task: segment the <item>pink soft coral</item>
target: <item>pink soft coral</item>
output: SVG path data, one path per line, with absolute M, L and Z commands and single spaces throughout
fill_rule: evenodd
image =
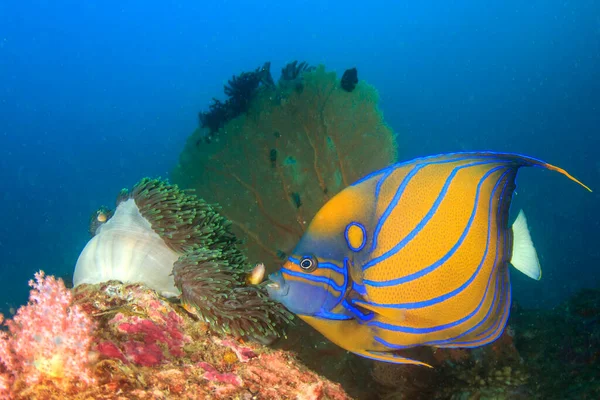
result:
M 10 333 L 0 333 L 0 391 L 3 384 L 7 386 L 18 380 L 28 385 L 34 385 L 44 380 L 51 380 L 58 388 L 66 389 L 77 383 L 90 384 L 94 379 L 88 365 L 88 354 L 92 339 L 93 323 L 89 316 L 77 305 L 71 305 L 72 297 L 62 281 L 50 276 L 46 277 L 41 270 L 29 284 L 32 288 L 28 304 L 19 309 L 12 321 L 5 321 Z

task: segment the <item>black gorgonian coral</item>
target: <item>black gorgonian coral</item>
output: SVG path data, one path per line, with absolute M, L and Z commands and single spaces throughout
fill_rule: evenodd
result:
M 283 68 L 281 73 L 280 82 L 285 81 L 290 81 L 295 80 L 299 78 L 301 73 L 308 71 L 312 71 L 316 68 L 311 66 L 305 61 L 299 63 L 295 60 L 289 63 Z
M 237 76 L 233 76 L 224 87 L 224 92 L 228 97 L 225 103 L 213 98 L 213 102 L 209 107 L 209 111 L 199 113 L 200 127 L 208 129 L 207 141 L 230 120 L 248 111 L 252 99 L 261 85 L 273 88 L 274 84 L 270 71 L 270 63 L 266 62 L 264 65 L 251 72 L 243 72 Z

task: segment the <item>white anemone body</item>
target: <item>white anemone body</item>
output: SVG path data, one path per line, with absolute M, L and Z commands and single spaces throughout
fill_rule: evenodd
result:
M 110 220 L 99 227 L 95 235 L 87 244 L 78 259 L 75 269 L 73 280 L 75 286 L 82 284 L 94 284 L 114 280 L 130 283 L 143 283 L 166 297 L 178 296 L 180 292 L 175 286 L 172 271 L 174 262 L 179 258 L 179 254 L 168 247 L 160 236 L 154 232 L 150 224 L 141 214 L 133 198 L 119 204 Z

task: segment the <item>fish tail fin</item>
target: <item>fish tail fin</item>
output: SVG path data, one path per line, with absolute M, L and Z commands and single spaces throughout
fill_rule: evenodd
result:
M 512 255 L 510 262 L 515 268 L 529 277 L 536 280 L 540 280 L 542 274 L 538 256 L 532 241 L 527 224 L 527 221 L 524 213 L 521 209 L 512 227 L 513 236 Z

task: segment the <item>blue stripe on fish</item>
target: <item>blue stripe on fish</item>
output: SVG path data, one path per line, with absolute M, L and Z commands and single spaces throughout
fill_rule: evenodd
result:
M 544 161 L 523 155 L 517 154 L 494 152 L 480 152 L 476 153 L 462 152 L 443 154 L 448 157 L 457 156 L 465 156 L 452 159 L 443 160 L 434 162 L 426 162 L 428 160 L 437 158 L 443 155 L 436 155 L 419 158 L 390 166 L 367 175 L 350 186 L 355 186 L 379 175 L 383 175 L 377 183 L 375 193 L 375 201 L 377 202 L 381 187 L 386 179 L 396 170 L 412 163 L 416 163 L 415 168 L 419 169 L 423 166 L 438 164 L 449 163 L 472 159 L 489 159 L 490 156 L 497 156 L 496 162 L 511 163 L 515 164 L 514 157 L 521 157 L 520 164 L 538 166 L 536 163 L 546 164 Z M 371 252 L 375 249 L 379 232 L 383 223 L 380 221 L 376 227 L 372 243 Z M 402 185 L 408 176 L 403 179 Z M 503 159 L 504 156 L 508 159 Z M 420 162 L 425 162 L 424 165 Z M 402 191 L 405 189 L 402 186 Z
M 372 242 L 371 251 L 373 251 L 377 246 L 377 241 L 381 230 L 386 220 L 392 212 L 396 206 L 410 180 L 414 177 L 419 170 L 426 166 L 426 164 L 420 164 L 422 165 L 417 165 L 406 175 L 401 183 L 398 188 L 393 198 L 380 218 L 373 233 L 373 238 Z M 374 259 L 363 266 L 363 270 L 365 270 L 376 263 Z M 376 197 L 376 202 L 378 199 Z
M 388 171 L 403 167 L 412 163 L 417 163 L 441 157 L 465 156 L 461 159 L 472 158 L 484 158 L 494 156 L 502 158 L 505 157 L 510 160 L 516 157 L 519 157 L 522 164 L 528 166 L 533 165 L 534 167 L 538 163 L 545 165 L 545 161 L 533 157 L 527 156 L 517 153 L 509 153 L 485 151 L 478 152 L 455 152 L 432 155 L 417 158 L 397 163 L 379 170 L 373 172 L 361 178 L 349 186 L 356 186 L 372 178 Z M 460 159 L 454 159 L 451 161 L 456 161 Z M 503 162 L 507 162 L 507 160 L 502 160 Z
M 509 316 L 511 299 L 511 287 L 509 277 L 510 271 L 507 269 L 501 280 L 502 282 L 502 288 L 500 294 L 506 296 L 505 300 L 502 297 L 499 303 L 498 302 L 497 308 L 503 307 L 502 311 L 493 325 L 485 331 L 488 332 L 492 330 L 493 332 L 482 338 L 477 340 L 453 343 L 447 346 L 442 346 L 448 348 L 467 347 L 472 348 L 486 345 L 498 339 L 503 332 Z
M 363 296 L 365 296 L 367 293 L 364 285 L 358 284 L 355 282 L 353 282 L 352 285 L 352 289 L 356 291 L 359 294 Z
M 361 300 L 357 300 L 355 304 L 359 305 L 362 303 L 378 307 L 385 308 L 410 309 L 414 309 L 426 307 L 434 305 L 449 299 L 466 289 L 475 279 L 481 270 L 486 260 L 489 248 L 489 244 L 491 233 L 490 225 L 489 221 L 491 221 L 493 208 L 492 205 L 495 200 L 494 195 L 498 187 L 504 178 L 510 171 L 510 170 L 504 172 L 496 183 L 492 191 L 489 204 L 488 227 L 485 251 L 477 268 L 468 280 L 460 286 L 452 291 L 434 298 L 418 302 L 393 304 L 386 304 L 370 302 L 365 302 Z
M 383 345 L 391 349 L 400 350 L 415 347 L 415 345 L 400 345 L 391 343 L 384 340 L 379 337 L 375 336 L 374 335 L 374 340 Z M 418 345 L 421 346 L 421 344 Z M 426 345 L 428 344 L 423 344 Z
M 487 172 L 480 180 L 477 186 L 473 210 L 466 226 L 456 244 L 440 259 L 433 264 L 419 271 L 396 279 L 381 281 L 363 280 L 365 285 L 377 287 L 385 287 L 397 285 L 412 281 L 430 273 L 438 268 L 452 256 L 460 246 L 469 232 L 477 211 L 477 206 L 479 198 L 481 186 L 487 178 L 498 170 L 506 168 L 505 166 L 500 166 L 494 168 Z M 389 252 L 378 258 L 377 262 L 381 261 L 393 255 L 403 247 L 411 240 L 412 240 L 435 213 L 445 194 L 452 179 L 456 174 L 456 170 L 476 165 L 487 164 L 485 163 L 473 163 L 454 169 L 448 178 L 441 193 L 428 213 L 412 232 Z M 365 269 L 375 264 L 369 265 L 371 262 L 366 264 Z
M 475 331 L 480 327 L 487 322 L 491 315 L 495 315 L 495 313 L 501 304 L 502 296 L 503 282 L 503 278 L 500 274 L 496 274 L 496 283 L 494 293 L 494 298 L 486 314 L 482 320 L 478 323 L 466 331 L 461 334 L 451 338 L 445 340 L 431 341 L 426 344 L 439 347 L 455 347 L 459 343 L 456 341 L 466 336 Z M 490 278 L 494 277 L 494 275 L 491 275 Z M 487 294 L 487 288 L 486 290 L 486 296 Z
M 345 269 L 333 263 L 319 261 L 318 265 L 320 269 L 321 268 L 330 269 L 340 274 L 344 274 L 345 273 Z M 293 263 L 297 265 L 301 264 L 300 263 L 300 259 L 292 257 L 288 257 L 288 260 Z
M 396 206 L 409 182 L 420 169 L 430 165 L 453 163 L 458 161 L 471 160 L 475 157 L 466 157 L 462 158 L 446 160 L 442 160 L 434 162 L 429 162 L 415 165 L 411 171 L 404 177 L 395 194 L 392 200 L 380 218 L 374 231 L 371 249 L 371 252 L 375 250 L 380 231 L 382 228 L 386 220 Z M 392 168 L 385 172 L 384 176 L 380 178 L 376 187 L 375 194 L 375 202 L 378 203 L 380 189 L 386 179 L 397 169 L 405 165 L 403 163 Z M 490 163 L 495 162 L 488 159 L 485 163 Z M 367 269 L 370 265 L 365 265 L 362 269 Z M 370 262 L 371 263 L 376 264 L 375 259 Z
M 382 186 L 385 181 L 395 170 L 396 169 L 388 168 L 383 175 L 378 181 L 375 190 L 375 196 L 376 202 L 379 197 L 380 191 Z
M 452 180 L 455 176 L 458 170 L 472 166 L 483 165 L 497 162 L 500 160 L 487 160 L 485 161 L 475 162 L 454 168 L 449 176 L 446 180 L 442 189 L 431 208 L 419 224 L 404 238 L 393 248 L 380 256 L 374 258 L 363 266 L 363 271 L 392 256 L 400 250 L 407 244 L 421 231 L 428 221 L 432 218 L 444 197 Z M 374 231 L 371 251 L 375 251 L 379 234 L 386 220 L 396 206 L 410 180 L 422 168 L 429 165 L 449 163 L 463 160 L 464 159 L 454 159 L 418 165 L 403 179 L 392 200 L 380 218 Z M 466 157 L 464 160 L 471 159 Z
M 358 317 L 358 319 L 364 322 L 369 321 L 374 317 L 374 313 L 371 311 L 364 311 L 357 308 L 349 302 L 347 300 L 343 300 L 342 304 L 344 308 L 351 312 L 354 316 Z
M 414 334 L 423 334 L 430 333 L 454 327 L 463 323 L 470 319 L 479 312 L 485 301 L 490 283 L 489 279 L 485 293 L 477 307 L 471 313 L 460 319 L 446 324 L 425 328 L 415 328 L 385 323 L 378 321 L 374 321 L 368 324 L 370 325 L 379 327 L 383 329 L 400 332 Z M 496 261 L 493 268 L 497 268 L 497 259 Z M 495 270 L 490 276 L 494 276 Z M 505 174 L 501 175 L 505 177 Z
M 486 323 L 489 318 L 501 307 L 502 293 L 502 288 L 503 286 L 502 279 L 496 272 L 497 264 L 505 262 L 507 253 L 507 246 L 505 245 L 499 261 L 498 256 L 498 250 L 500 243 L 500 236 L 502 235 L 506 245 L 507 234 L 505 230 L 502 234 L 502 230 L 498 227 L 495 259 L 491 274 L 488 280 L 483 298 L 487 298 L 487 292 L 493 276 L 497 275 L 496 280 L 496 289 L 494 293 L 494 299 L 488 310 L 485 317 L 477 324 L 463 333 L 455 337 L 445 340 L 428 342 L 427 345 L 435 345 L 439 347 L 448 347 L 443 345 L 449 343 L 455 344 L 456 340 L 468 335 Z M 504 204 L 503 200 L 506 190 L 509 186 L 505 182 L 499 200 L 499 204 Z M 499 207 L 497 213 L 497 220 L 500 221 L 503 213 L 503 207 Z M 492 325 L 479 335 L 482 335 L 494 327 Z
M 498 261 L 503 262 L 504 258 L 498 259 L 498 251 L 500 243 L 500 237 L 501 231 L 498 226 L 495 261 L 486 287 L 485 292 L 480 302 L 473 315 L 475 315 L 482 306 L 485 301 L 493 277 L 496 277 L 496 282 L 494 294 L 494 299 L 484 318 L 476 325 L 460 335 L 444 340 L 420 343 L 419 345 L 428 345 L 442 347 L 461 347 L 459 346 L 454 346 L 456 340 L 467 335 L 475 330 L 485 323 L 488 318 L 494 313 L 496 307 L 500 307 L 502 294 L 503 280 L 496 270 L 498 267 Z M 390 343 L 376 338 L 377 341 L 391 348 L 398 349 L 408 348 L 413 346 L 407 346 Z M 503 186 L 500 198 L 500 204 L 502 204 L 502 199 L 508 186 L 506 181 Z M 499 183 L 503 180 L 509 171 L 507 171 L 501 176 L 494 189 L 495 192 Z M 501 214 L 503 210 L 500 206 L 497 211 L 497 214 Z M 501 256 L 506 256 L 506 250 L 504 250 L 504 254 Z M 506 232 L 504 232 L 504 236 L 506 237 Z M 450 344 L 447 346 L 443 346 L 446 344 Z M 491 198 L 494 198 L 493 193 Z
M 297 277 L 305 280 L 311 282 L 323 283 L 329 285 L 338 292 L 342 293 L 345 287 L 346 276 L 343 285 L 338 285 L 336 282 L 329 278 L 292 271 L 286 268 L 282 267 L 281 270 L 282 272 L 291 276 Z
M 433 346 L 443 348 L 466 347 L 471 347 L 467 345 L 473 342 L 465 342 L 459 343 L 455 341 L 465 336 L 472 332 L 484 323 L 487 318 L 501 305 L 501 292 L 503 285 L 503 277 L 497 274 L 496 279 L 496 289 L 494 293 L 494 300 L 483 320 L 475 326 L 461 334 L 445 340 L 432 341 L 419 343 L 418 346 Z M 401 345 L 388 342 L 380 338 L 376 337 L 375 340 L 383 344 L 388 347 L 399 350 L 414 347 L 417 345 Z M 488 330 L 495 328 L 493 324 Z M 489 276 L 493 278 L 493 275 Z M 478 347 L 477 345 L 472 347 Z
M 502 302 L 498 304 L 498 309 L 504 305 L 504 309 L 494 325 L 493 325 L 488 328 L 476 336 L 482 338 L 477 340 L 470 343 L 478 343 L 475 345 L 483 345 L 491 342 L 499 337 L 503 330 L 508 318 L 510 311 L 511 286 L 510 285 L 510 271 L 511 270 L 507 269 L 504 277 L 507 288 L 505 292 L 508 300 L 503 303 Z M 509 253 L 508 248 L 505 252 L 505 257 L 508 257 Z M 505 237 L 508 237 L 508 233 L 505 232 Z M 490 334 L 487 333 L 491 331 L 495 331 Z
M 316 317 L 324 319 L 335 320 L 350 320 L 354 318 L 353 316 L 349 316 L 342 314 L 325 311 L 322 311 L 315 315 L 315 317 Z

